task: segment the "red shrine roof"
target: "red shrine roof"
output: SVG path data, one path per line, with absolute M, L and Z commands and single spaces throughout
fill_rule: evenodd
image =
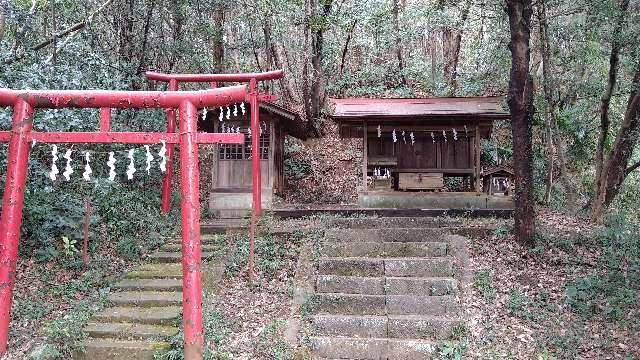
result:
M 329 99 L 330 104 L 333 109 L 332 117 L 336 119 L 380 118 L 434 117 L 468 117 L 488 119 L 509 119 L 509 112 L 504 110 L 502 104 L 504 97 L 444 97 L 442 98 L 422 98 L 418 99 L 400 98 L 361 98 Z

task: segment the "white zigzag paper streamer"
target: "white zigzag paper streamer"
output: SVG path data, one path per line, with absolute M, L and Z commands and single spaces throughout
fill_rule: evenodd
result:
M 446 133 L 444 129 L 442 132 L 444 139 L 445 144 L 447 141 Z
M 433 132 L 430 133 L 432 140 L 432 142 L 435 143 L 435 136 Z
M 377 128 L 377 137 L 380 138 L 382 134 L 381 125 L 378 125 Z
M 67 160 L 66 163 L 65 172 L 64 170 L 63 176 L 65 177 L 66 181 L 70 181 L 70 176 L 73 172 L 73 170 L 71 166 L 71 156 L 72 150 L 68 149 L 63 157 Z
M 224 111 L 222 107 L 219 108 L 220 112 L 219 117 L 219 121 L 222 122 L 224 121 Z
M 161 140 L 162 146 L 158 154 L 158 155 L 161 159 L 159 166 L 161 171 L 164 172 L 166 172 L 166 165 L 167 161 L 166 152 L 166 144 L 165 140 Z
M 238 105 L 236 104 L 234 104 L 233 116 L 236 117 L 237 117 L 238 113 Z
M 59 172 L 56 163 L 58 159 L 58 155 L 57 157 L 58 152 L 57 145 L 53 145 L 52 148 L 52 163 L 51 170 L 49 173 L 49 177 L 54 181 L 56 180 L 56 176 Z
M 244 103 L 241 103 L 240 106 L 242 114 L 243 115 L 245 115 L 246 112 L 245 105 Z
M 410 136 L 409 134 L 411 141 L 411 142 L 412 147 L 415 143 L 415 139 L 414 134 L 413 132 L 410 132 Z
M 203 111 L 202 116 L 202 120 L 205 121 L 206 119 L 208 109 L 206 108 L 204 108 Z
M 146 170 L 149 176 L 150 173 L 151 163 L 154 159 L 150 151 L 149 145 L 144 145 L 144 146 L 146 150 L 146 165 L 147 163 Z
M 397 138 L 396 131 L 397 130 L 393 129 L 392 134 L 392 138 L 394 143 L 398 142 L 397 141 Z
M 116 176 L 115 167 L 116 160 L 114 156 L 114 152 L 109 152 L 109 158 L 107 164 L 108 167 L 110 168 L 109 173 L 109 180 L 113 182 L 114 181 Z
M 230 119 L 231 111 L 230 107 L 228 106 L 226 106 L 226 119 L 228 120 Z
M 85 165 L 85 170 L 83 174 L 83 177 L 86 181 L 90 181 L 90 175 L 92 174 L 92 170 L 89 164 L 90 160 L 90 156 L 89 152 L 86 152 L 85 155 L 86 164 Z
M 133 179 L 133 175 L 136 171 L 134 164 L 134 155 L 135 149 L 129 149 L 127 157 L 128 157 L 130 161 L 129 163 L 127 172 L 126 172 L 128 181 Z

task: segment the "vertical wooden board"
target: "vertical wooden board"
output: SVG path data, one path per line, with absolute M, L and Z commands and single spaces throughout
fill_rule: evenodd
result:
M 230 170 L 229 166 L 230 162 L 226 160 L 219 160 L 218 162 L 217 181 L 217 188 L 222 188 L 229 187 L 230 181 Z
M 363 192 L 368 193 L 367 171 L 368 167 L 368 137 L 367 124 L 366 120 L 363 120 L 362 132 L 363 150 L 362 173 L 362 180 Z
M 438 168 L 438 147 L 437 143 L 433 143 L 433 140 L 429 137 L 424 137 L 420 139 L 420 141 L 422 148 L 424 162 L 422 163 L 425 168 L 432 169 Z
M 385 138 L 383 133 L 383 137 L 381 139 L 381 149 L 382 147 L 381 155 L 388 156 L 393 156 L 394 154 L 394 144 L 391 138 Z

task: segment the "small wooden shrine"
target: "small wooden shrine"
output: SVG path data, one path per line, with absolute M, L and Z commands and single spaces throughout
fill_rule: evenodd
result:
M 395 191 L 425 191 L 482 192 L 481 163 L 481 141 L 490 137 L 494 120 L 509 119 L 509 113 L 502 109 L 503 98 L 498 97 L 468 97 L 464 98 L 384 99 L 357 98 L 331 99 L 332 117 L 339 124 L 341 137 L 362 138 L 364 142 L 364 158 L 362 172 L 363 187 L 366 192 L 374 190 Z

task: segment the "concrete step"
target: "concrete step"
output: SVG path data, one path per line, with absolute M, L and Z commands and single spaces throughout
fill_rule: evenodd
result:
M 157 251 L 146 256 L 148 257 L 146 258 L 152 262 L 159 263 L 180 263 L 182 259 L 182 252 L 169 252 Z M 215 252 L 207 252 L 201 251 L 201 261 L 211 261 L 222 255 Z
M 224 245 L 210 244 L 202 244 L 201 247 L 201 252 L 219 252 L 224 251 Z M 160 250 L 168 252 L 181 252 L 181 243 L 168 243 L 160 247 Z
M 180 263 L 174 264 L 166 263 L 164 264 L 160 263 L 158 264 L 145 264 L 141 266 L 136 270 L 132 271 L 127 274 L 127 278 L 144 279 L 167 279 L 165 278 L 180 279 L 182 276 L 182 268 Z
M 120 306 L 129 306 L 152 307 L 169 306 L 173 305 L 178 306 L 182 305 L 183 296 L 182 292 L 167 291 L 123 291 L 121 292 L 114 292 L 109 295 L 108 299 L 112 304 Z
M 92 339 L 90 338 L 83 341 L 84 352 L 76 354 L 73 358 L 80 360 L 153 360 L 156 354 L 164 352 L 170 349 L 170 343 L 161 341 L 127 340 L 103 339 Z
M 123 279 L 114 285 L 114 288 L 120 290 L 131 290 L 154 291 L 182 291 L 182 281 L 179 279 Z
M 438 296 L 395 295 L 388 295 L 386 298 L 386 310 L 388 315 L 413 315 L 450 316 L 457 316 L 460 311 L 460 307 L 455 296 L 450 295 Z
M 177 334 L 179 330 L 179 327 L 156 325 L 150 325 L 130 323 L 88 323 L 84 330 L 88 333 L 89 337 L 96 338 L 131 339 L 141 340 L 144 339 L 166 339 Z
M 317 264 L 319 274 L 324 275 L 357 276 L 374 277 L 384 275 L 384 269 L 383 260 L 376 258 L 366 258 L 362 257 L 346 258 L 331 258 L 327 257 L 318 259 Z
M 430 259 L 418 258 L 390 258 L 384 260 L 385 275 L 392 277 L 450 277 L 454 275 L 454 264 L 452 259 L 448 258 L 434 258 Z
M 376 295 L 383 295 L 385 292 L 385 279 L 381 277 L 341 276 L 337 275 L 320 275 L 315 277 L 315 291 L 318 293 L 342 293 L 353 294 Z
M 445 236 L 449 234 L 448 229 L 438 228 L 386 228 L 382 229 L 329 229 L 325 231 L 325 239 L 329 242 L 419 242 L 440 242 L 444 240 Z
M 385 284 L 386 294 L 391 295 L 427 295 L 434 296 L 455 294 L 458 293 L 459 284 L 458 281 L 453 278 L 431 277 L 385 277 Z
M 110 307 L 105 309 L 98 313 L 94 314 L 93 319 L 94 322 L 127 322 L 143 324 L 158 325 L 173 325 L 174 323 L 179 317 L 182 311 L 182 307 L 174 306 L 166 306 L 164 307 L 149 307 L 145 308 L 135 307 Z
M 404 339 L 408 338 L 428 340 L 444 340 L 450 338 L 455 328 L 463 323 L 456 318 L 425 316 L 370 316 L 348 315 L 314 315 L 311 320 L 315 336 L 339 336 L 373 338 L 391 338 Z
M 324 243 L 320 252 L 322 256 L 333 257 L 399 257 L 437 257 L 447 255 L 447 251 L 448 247 L 446 242 L 361 242 L 363 243 L 355 242 Z
M 229 231 L 240 231 L 246 229 L 248 225 L 248 219 L 243 219 L 230 218 L 226 219 L 220 219 L 208 221 L 205 223 L 201 224 L 201 234 L 223 234 Z
M 340 337 L 317 337 L 310 337 L 311 346 L 315 355 L 322 358 L 341 359 L 370 360 L 384 360 L 391 359 L 416 360 L 433 359 L 436 355 L 436 343 L 423 340 L 402 340 L 396 339 L 374 338 Z
M 384 295 L 367 295 L 335 293 L 314 294 L 316 303 L 315 314 L 334 314 L 357 315 L 386 315 L 386 304 Z

